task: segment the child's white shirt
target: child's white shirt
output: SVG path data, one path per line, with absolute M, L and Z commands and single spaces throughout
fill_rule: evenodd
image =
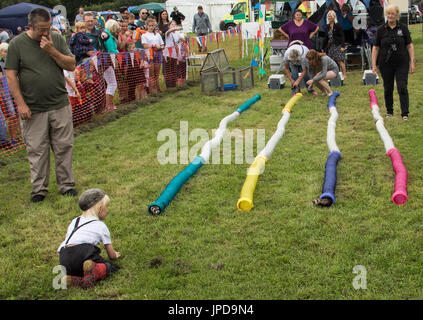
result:
M 157 45 L 159 46 L 164 45 L 163 39 L 159 33 L 154 33 L 148 32 L 142 35 L 142 44 Z
M 80 220 L 77 226 L 80 226 L 88 221 L 95 220 L 86 225 L 83 226 L 76 231 L 70 239 L 67 245 L 74 244 L 82 244 L 86 243 L 94 245 L 98 245 L 100 243 L 107 244 L 111 244 L 111 237 L 110 232 L 105 223 L 101 221 L 94 218 L 86 218 L 80 215 Z M 66 237 L 59 247 L 58 252 L 64 247 L 67 240 L 74 229 L 77 218 L 74 218 L 68 227 Z

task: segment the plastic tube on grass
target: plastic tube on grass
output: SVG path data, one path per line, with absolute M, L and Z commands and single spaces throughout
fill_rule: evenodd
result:
M 220 145 L 227 127 L 227 124 L 240 116 L 243 112 L 247 110 L 255 103 L 261 99 L 261 95 L 255 95 L 255 96 L 243 104 L 231 114 L 222 119 L 217 130 L 216 129 L 215 137 L 207 142 L 202 148 L 200 156 L 196 157 L 189 165 L 176 176 L 174 177 L 161 194 L 158 199 L 149 205 L 148 210 L 150 214 L 155 216 L 161 214 L 175 197 L 186 182 L 201 168 L 204 163 L 208 163 L 213 148 Z
M 302 96 L 301 92 L 291 98 L 282 110 L 283 115 L 277 126 L 277 130 L 268 142 L 264 148 L 255 159 L 253 163 L 248 170 L 246 179 L 242 188 L 239 200 L 237 202 L 237 208 L 241 211 L 250 211 L 253 207 L 253 196 L 258 180 L 259 175 L 264 171 L 265 165 L 273 152 L 277 144 L 283 136 L 285 129 L 285 127 L 289 120 L 292 108 Z
M 322 195 L 317 199 L 313 200 L 313 204 L 327 207 L 331 206 L 335 201 L 335 192 L 337 181 L 337 165 L 339 161 L 342 157 L 338 147 L 336 143 L 336 124 L 338 117 L 337 109 L 336 104 L 336 99 L 340 94 L 337 90 L 329 97 L 328 108 L 331 114 L 330 118 L 328 122 L 327 135 L 327 141 L 328 147 L 330 152 L 325 167 L 325 175 L 324 182 L 322 190 Z
M 372 111 L 373 116 L 376 121 L 376 126 L 385 147 L 386 155 L 390 157 L 392 164 L 393 169 L 395 173 L 395 177 L 394 192 L 391 199 L 396 205 L 403 205 L 407 202 L 408 198 L 407 191 L 407 184 L 408 174 L 401 155 L 399 151 L 395 146 L 388 132 L 384 126 L 383 118 L 380 116 L 378 103 L 375 90 L 369 90 L 370 103 L 370 107 Z

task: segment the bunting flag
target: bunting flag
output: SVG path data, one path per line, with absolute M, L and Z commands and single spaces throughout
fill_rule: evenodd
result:
M 194 49 L 195 45 L 195 38 L 193 38 L 195 37 L 191 38 L 192 42 L 192 46 Z
M 116 65 L 115 58 L 115 53 L 111 53 L 110 56 L 112 63 L 114 68 L 116 68 L 116 66 L 115 63 Z
M 256 43 L 254 51 L 255 56 L 256 55 L 260 54 L 259 53 L 259 49 Z
M 259 66 L 257 62 L 253 57 L 250 65 L 250 66 L 254 66 L 252 67 L 257 66 L 258 67 Z
M 118 53 L 117 56 L 118 64 L 121 69 L 122 67 L 122 65 L 124 57 L 124 53 Z
M 135 52 L 130 52 L 130 56 L 132 65 L 133 68 L 134 66 L 134 60 Z
M 265 70 L 260 67 L 259 70 L 259 75 L 263 75 L 267 74 L 265 71 Z
M 259 43 L 260 47 L 264 48 L 264 45 L 261 39 Z

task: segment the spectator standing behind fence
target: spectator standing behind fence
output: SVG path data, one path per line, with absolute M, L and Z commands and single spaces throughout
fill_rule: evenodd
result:
M 289 39 L 289 43 L 295 40 L 301 40 L 308 49 L 312 49 L 312 43 L 311 39 L 314 35 L 319 29 L 317 25 L 310 21 L 303 18 L 303 14 L 300 9 L 295 10 L 293 15 L 294 19 L 288 22 L 281 26 L 279 30 L 281 31 L 283 35 Z
M 208 16 L 203 10 L 203 9 L 202 5 L 198 6 L 198 12 L 194 15 L 192 32 L 197 34 L 198 37 L 202 37 L 205 36 L 204 38 L 204 42 L 202 45 L 198 44 L 198 46 L 199 52 L 203 52 L 202 51 L 207 53 L 207 45 L 206 43 L 207 39 L 206 35 L 210 32 L 212 32 L 212 27 Z
M 325 39 L 323 45 L 326 51 L 328 56 L 336 62 L 337 62 L 342 72 L 344 79 L 346 79 L 345 52 L 345 46 L 344 33 L 342 28 L 342 24 L 338 22 L 335 11 L 332 10 L 327 13 L 327 24 L 325 30 Z
M 5 120 L 7 120 L 7 127 L 9 132 L 10 142 L 6 144 L 10 146 L 10 144 L 15 145 L 17 144 L 19 127 L 19 121 L 15 104 L 11 96 L 10 97 L 10 92 L 6 78 L 6 74 L 2 72 L 0 75 L 1 79 L 0 86 L 0 105 L 1 111 Z M 4 61 L 7 56 L 8 47 L 8 43 L 0 43 L 0 65 L 3 71 Z M 2 144 L 1 140 L 6 140 L 0 138 L 0 144 Z M 6 126 L 6 123 L 3 124 Z M 1 123 L 0 126 L 3 126 Z
M 0 29 L 0 44 L 3 43 L 8 42 L 8 41 L 10 38 L 9 33 L 5 30 Z
M 148 18 L 147 23 L 147 32 L 142 37 L 142 43 L 144 47 L 149 54 L 150 59 L 149 60 L 150 69 L 149 74 L 149 85 L 150 93 L 156 93 L 160 92 L 159 83 L 160 67 L 162 63 L 162 52 L 164 47 L 164 43 L 160 34 L 156 32 L 156 27 L 157 23 L 154 18 Z
M 143 99 L 147 97 L 146 88 L 146 80 L 143 61 L 142 62 L 141 52 L 135 52 L 135 43 L 132 41 L 126 43 L 125 50 L 127 52 L 133 57 L 133 63 L 129 64 L 129 68 L 128 72 L 130 76 L 130 80 L 128 84 L 130 88 L 128 89 L 132 94 L 133 90 L 135 94 L 135 100 L 137 101 Z
M 128 28 L 128 24 L 127 20 L 125 20 L 120 22 L 119 21 L 120 27 L 120 32 L 119 30 L 117 41 L 118 39 L 118 51 L 120 52 L 124 52 L 125 50 L 126 43 L 129 41 L 132 41 L 132 34 L 129 30 Z
M 72 120 L 74 124 L 77 123 L 78 119 L 80 116 L 80 111 L 82 100 L 81 94 L 76 86 L 75 75 L 75 71 L 68 71 L 64 70 L 64 74 L 66 83 L 66 88 L 68 95 L 69 101 L 71 105 L 72 111 Z
M 169 27 L 169 19 L 168 14 L 166 10 L 162 10 L 159 14 L 158 27 L 163 40 L 164 42 L 165 38 L 165 33 L 168 31 Z
M 172 13 L 170 15 L 171 19 L 175 21 L 178 26 L 182 25 L 182 23 L 185 19 L 185 16 L 180 12 L 179 12 L 177 7 L 175 6 L 173 9 Z
M 148 17 L 148 13 L 146 9 L 141 9 L 139 13 L 139 19 L 136 24 L 138 28 L 140 28 L 145 30 L 146 21 Z
M 75 55 L 76 63 L 79 64 L 85 59 L 90 57 L 96 54 L 96 50 L 92 44 L 93 40 L 88 38 L 85 34 L 86 30 L 85 22 L 76 22 L 75 29 L 76 33 L 71 37 L 69 44 L 71 52 Z
M 80 6 L 79 11 L 75 18 L 74 24 L 76 24 L 78 22 L 83 22 L 84 20 L 84 9 L 85 8 L 81 7 Z
M 336 78 L 339 72 L 339 69 L 335 61 L 334 61 L 324 53 L 318 52 L 313 49 L 307 53 L 306 58 L 308 59 L 310 67 L 314 72 L 314 77 L 306 82 L 310 91 L 314 84 L 322 91 L 323 95 L 327 95 L 329 96 L 333 93 L 328 85 L 327 80 L 330 80 Z
M 342 16 L 342 25 L 344 34 L 345 42 L 351 44 L 355 43 L 354 42 L 354 36 L 353 23 L 354 17 L 351 11 L 351 7 L 346 3 L 344 3 L 341 8 Z
M 113 101 L 114 96 L 117 88 L 117 84 L 115 72 L 113 66 L 109 66 L 104 72 L 104 77 L 106 81 L 107 85 L 106 94 L 106 110 L 109 111 L 117 109 Z M 105 27 L 105 31 L 110 37 L 104 42 L 106 52 L 109 53 L 115 54 L 119 53 L 118 48 L 117 38 L 120 31 L 120 26 L 118 22 L 112 19 L 111 19 L 106 22 Z
M 177 68 L 179 52 L 179 43 L 180 37 L 176 32 L 181 28 L 177 26 L 176 21 L 172 21 L 169 25 L 169 29 L 165 34 L 165 49 L 163 54 L 164 56 L 163 72 L 166 86 L 168 88 L 172 88 L 176 87 L 177 81 Z
M 124 6 L 119 9 L 119 10 L 122 20 L 124 21 L 128 20 L 128 8 Z
M 389 5 L 385 10 L 385 14 L 387 19 L 386 23 L 378 28 L 375 41 L 372 52 L 372 69 L 374 74 L 377 75 L 377 64 L 379 67 L 383 81 L 385 102 L 387 111 L 387 117 L 393 117 L 393 101 L 394 79 L 396 77 L 397 90 L 399 95 L 401 110 L 401 115 L 404 120 L 408 120 L 409 108 L 409 96 L 407 87 L 408 83 L 408 72 L 413 73 L 415 68 L 414 52 L 414 48 L 410 34 L 407 26 L 399 22 L 400 14 L 398 6 Z
M 95 27 L 96 20 L 94 18 L 94 14 L 92 13 L 85 13 L 83 17 L 86 28 L 86 32 L 85 35 L 93 41 L 91 43 L 97 51 L 103 51 L 105 50 L 104 45 L 104 41 L 106 41 L 107 40 L 109 35 L 102 29 L 98 30 Z
M 129 13 L 128 16 L 128 29 L 132 31 L 135 31 L 137 29 L 137 25 L 135 23 L 135 15 L 133 13 Z
M 68 100 L 63 70 L 73 71 L 76 65 L 75 58 L 70 51 L 64 39 L 59 33 L 50 33 L 51 19 L 49 12 L 40 8 L 32 10 L 28 17 L 29 30 L 14 38 L 10 43 L 5 65 L 9 87 L 17 106 L 22 123 L 23 137 L 27 147 L 27 151 L 31 172 L 31 181 L 32 185 L 31 202 L 43 201 L 48 192 L 48 187 L 50 171 L 50 146 L 55 156 L 57 185 L 63 195 L 77 196 L 72 168 L 73 148 L 73 129 L 71 108 Z
M 6 75 L 5 72 L 4 66 L 5 60 L 7 54 L 8 46 L 9 46 L 8 43 L 1 43 L 0 46 L 0 76 Z

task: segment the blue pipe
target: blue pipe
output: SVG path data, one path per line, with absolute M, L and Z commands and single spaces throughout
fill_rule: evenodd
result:
M 201 156 L 198 156 L 182 171 L 176 176 L 175 176 L 162 193 L 157 200 L 149 205 L 148 210 L 152 215 L 157 215 L 163 212 L 165 209 L 177 194 L 185 183 L 200 169 L 203 164 L 204 160 Z
M 337 167 L 338 161 L 342 158 L 341 153 L 337 151 L 334 151 L 329 154 L 325 169 L 325 177 L 323 186 L 322 190 L 322 194 L 319 199 L 329 199 L 332 201 L 330 205 L 335 202 L 335 192 L 337 180 Z
M 335 107 L 336 109 L 336 98 L 341 95 L 340 94 L 338 91 L 334 91 L 332 95 L 329 98 L 328 104 L 328 108 Z
M 261 97 L 260 95 L 255 95 L 254 97 L 250 99 L 239 107 L 236 111 L 240 113 L 240 114 L 247 110 L 255 103 L 262 98 Z

